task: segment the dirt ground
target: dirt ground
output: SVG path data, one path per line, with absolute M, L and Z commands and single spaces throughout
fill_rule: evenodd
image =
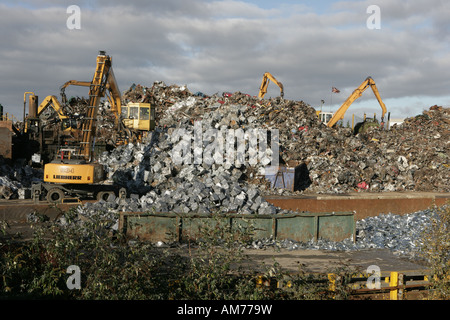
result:
M 250 262 L 247 262 L 249 266 L 260 265 L 272 266 L 276 261 L 285 271 L 294 272 L 301 270 L 306 272 L 319 273 L 335 271 L 337 268 L 346 266 L 360 270 L 362 272 L 366 272 L 367 268 L 372 265 L 378 266 L 382 273 L 393 271 L 418 271 L 426 270 L 426 266 L 418 262 L 413 262 L 399 257 L 395 255 L 387 249 L 375 249 L 344 252 L 316 250 L 307 250 L 303 249 L 289 250 L 284 249 L 276 250 L 272 248 L 267 250 L 257 249 L 250 249 L 243 251 L 249 258 Z

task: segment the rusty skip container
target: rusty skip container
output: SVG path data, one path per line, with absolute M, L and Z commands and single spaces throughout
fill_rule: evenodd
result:
M 253 239 L 272 238 L 277 240 L 288 239 L 300 242 L 306 242 L 312 240 L 325 239 L 333 241 L 340 241 L 350 238 L 355 239 L 356 225 L 355 227 L 354 212 L 319 213 L 303 213 L 274 215 L 210 214 L 145 213 L 139 212 L 121 212 L 119 220 L 119 229 L 130 238 L 137 238 L 144 241 L 182 242 L 196 239 L 201 235 L 201 226 L 212 226 L 216 223 L 228 227 L 232 230 L 239 225 L 243 226 L 251 224 L 254 228 Z

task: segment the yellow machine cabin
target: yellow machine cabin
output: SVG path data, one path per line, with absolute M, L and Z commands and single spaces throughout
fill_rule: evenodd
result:
M 320 121 L 326 125 L 327 125 L 333 116 L 333 113 L 331 112 L 316 111 L 316 115 L 317 115 Z
M 155 118 L 155 109 L 153 105 L 149 103 L 129 103 L 122 107 L 122 114 L 124 126 L 128 128 L 140 131 L 153 131 L 156 125 Z

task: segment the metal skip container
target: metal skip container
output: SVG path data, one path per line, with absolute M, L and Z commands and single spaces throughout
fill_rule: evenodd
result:
M 193 214 L 157 213 L 127 212 L 121 212 L 119 222 L 119 228 L 128 237 L 153 242 L 161 241 L 166 242 L 179 242 L 197 239 L 201 234 L 201 226 L 207 225 L 212 226 L 217 222 L 231 230 L 239 225 L 251 224 L 254 230 L 253 239 L 273 238 L 279 240 L 288 239 L 300 242 L 316 241 L 321 238 L 333 241 L 340 241 L 350 238 L 355 239 L 355 224 L 353 212 L 319 213 L 302 213 L 271 215 L 215 214 Z

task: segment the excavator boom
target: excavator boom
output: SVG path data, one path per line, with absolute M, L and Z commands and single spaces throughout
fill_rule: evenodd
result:
M 65 84 L 60 87 L 60 90 L 62 99 L 62 103 L 65 104 L 67 103 L 67 97 L 66 99 L 65 89 L 70 85 L 80 86 L 89 87 L 91 83 L 86 81 L 68 80 Z
M 367 77 L 361 84 L 358 88 L 353 91 L 352 93 L 336 112 L 330 120 L 327 125 L 329 127 L 333 127 L 338 121 L 344 117 L 345 113 L 352 103 L 361 96 L 364 91 L 370 86 L 372 90 L 382 109 L 382 114 L 381 119 L 383 120 L 385 115 L 387 111 L 385 105 L 381 99 L 379 92 L 376 86 L 374 81 L 371 77 Z
M 61 104 L 59 102 L 56 96 L 52 95 L 50 95 L 45 98 L 43 102 L 39 105 L 37 112 L 37 116 L 39 116 L 47 107 L 52 106 L 55 111 L 58 115 L 61 120 L 66 119 L 67 115 L 65 114 Z
M 62 91 L 69 85 L 89 86 L 89 99 L 84 118 L 82 119 L 81 134 L 82 138 L 78 145 L 73 146 L 67 145 L 63 146 L 59 149 L 57 158 L 44 166 L 44 182 L 33 185 L 33 193 L 35 201 L 40 198 L 41 193 L 45 191 L 47 200 L 51 203 L 60 203 L 71 196 L 82 197 L 97 197 L 97 199 L 104 199 L 113 194 L 122 196 L 126 195 L 126 190 L 119 189 L 117 185 L 105 183 L 105 174 L 103 165 L 93 161 L 93 143 L 96 132 L 97 115 L 101 99 L 107 97 L 111 102 L 111 111 L 115 113 L 118 121 L 120 118 L 121 105 L 120 92 L 113 73 L 111 57 L 101 50 L 97 57 L 94 75 L 91 82 L 86 82 L 71 80 L 61 87 Z
M 110 66 L 107 75 L 106 84 L 106 88 L 110 94 L 109 95 L 105 94 L 111 106 L 111 111 L 115 114 L 116 125 L 118 125 L 120 120 L 121 110 L 121 96 L 119 88 L 112 68 Z M 61 90 L 62 102 L 65 104 L 67 100 L 65 93 L 65 89 L 70 85 L 90 87 L 93 82 L 84 81 L 70 80 L 65 83 L 60 89 Z
M 284 89 L 282 83 L 281 83 L 278 81 L 276 79 L 273 75 L 268 72 L 266 72 L 263 76 L 262 85 L 261 83 L 259 94 L 259 98 L 264 98 L 264 97 L 267 92 L 267 88 L 270 80 L 272 81 L 279 86 L 280 90 L 280 95 L 283 99 L 284 95 Z
M 86 117 L 82 126 L 82 136 L 80 157 L 81 155 L 83 157 L 90 162 L 92 149 L 91 144 L 96 131 L 96 119 L 101 98 L 105 96 L 106 86 L 108 80 L 109 74 L 112 70 L 111 58 L 105 54 L 102 50 L 97 57 L 97 63 L 94 75 L 90 85 L 89 96 L 89 102 L 87 108 Z

